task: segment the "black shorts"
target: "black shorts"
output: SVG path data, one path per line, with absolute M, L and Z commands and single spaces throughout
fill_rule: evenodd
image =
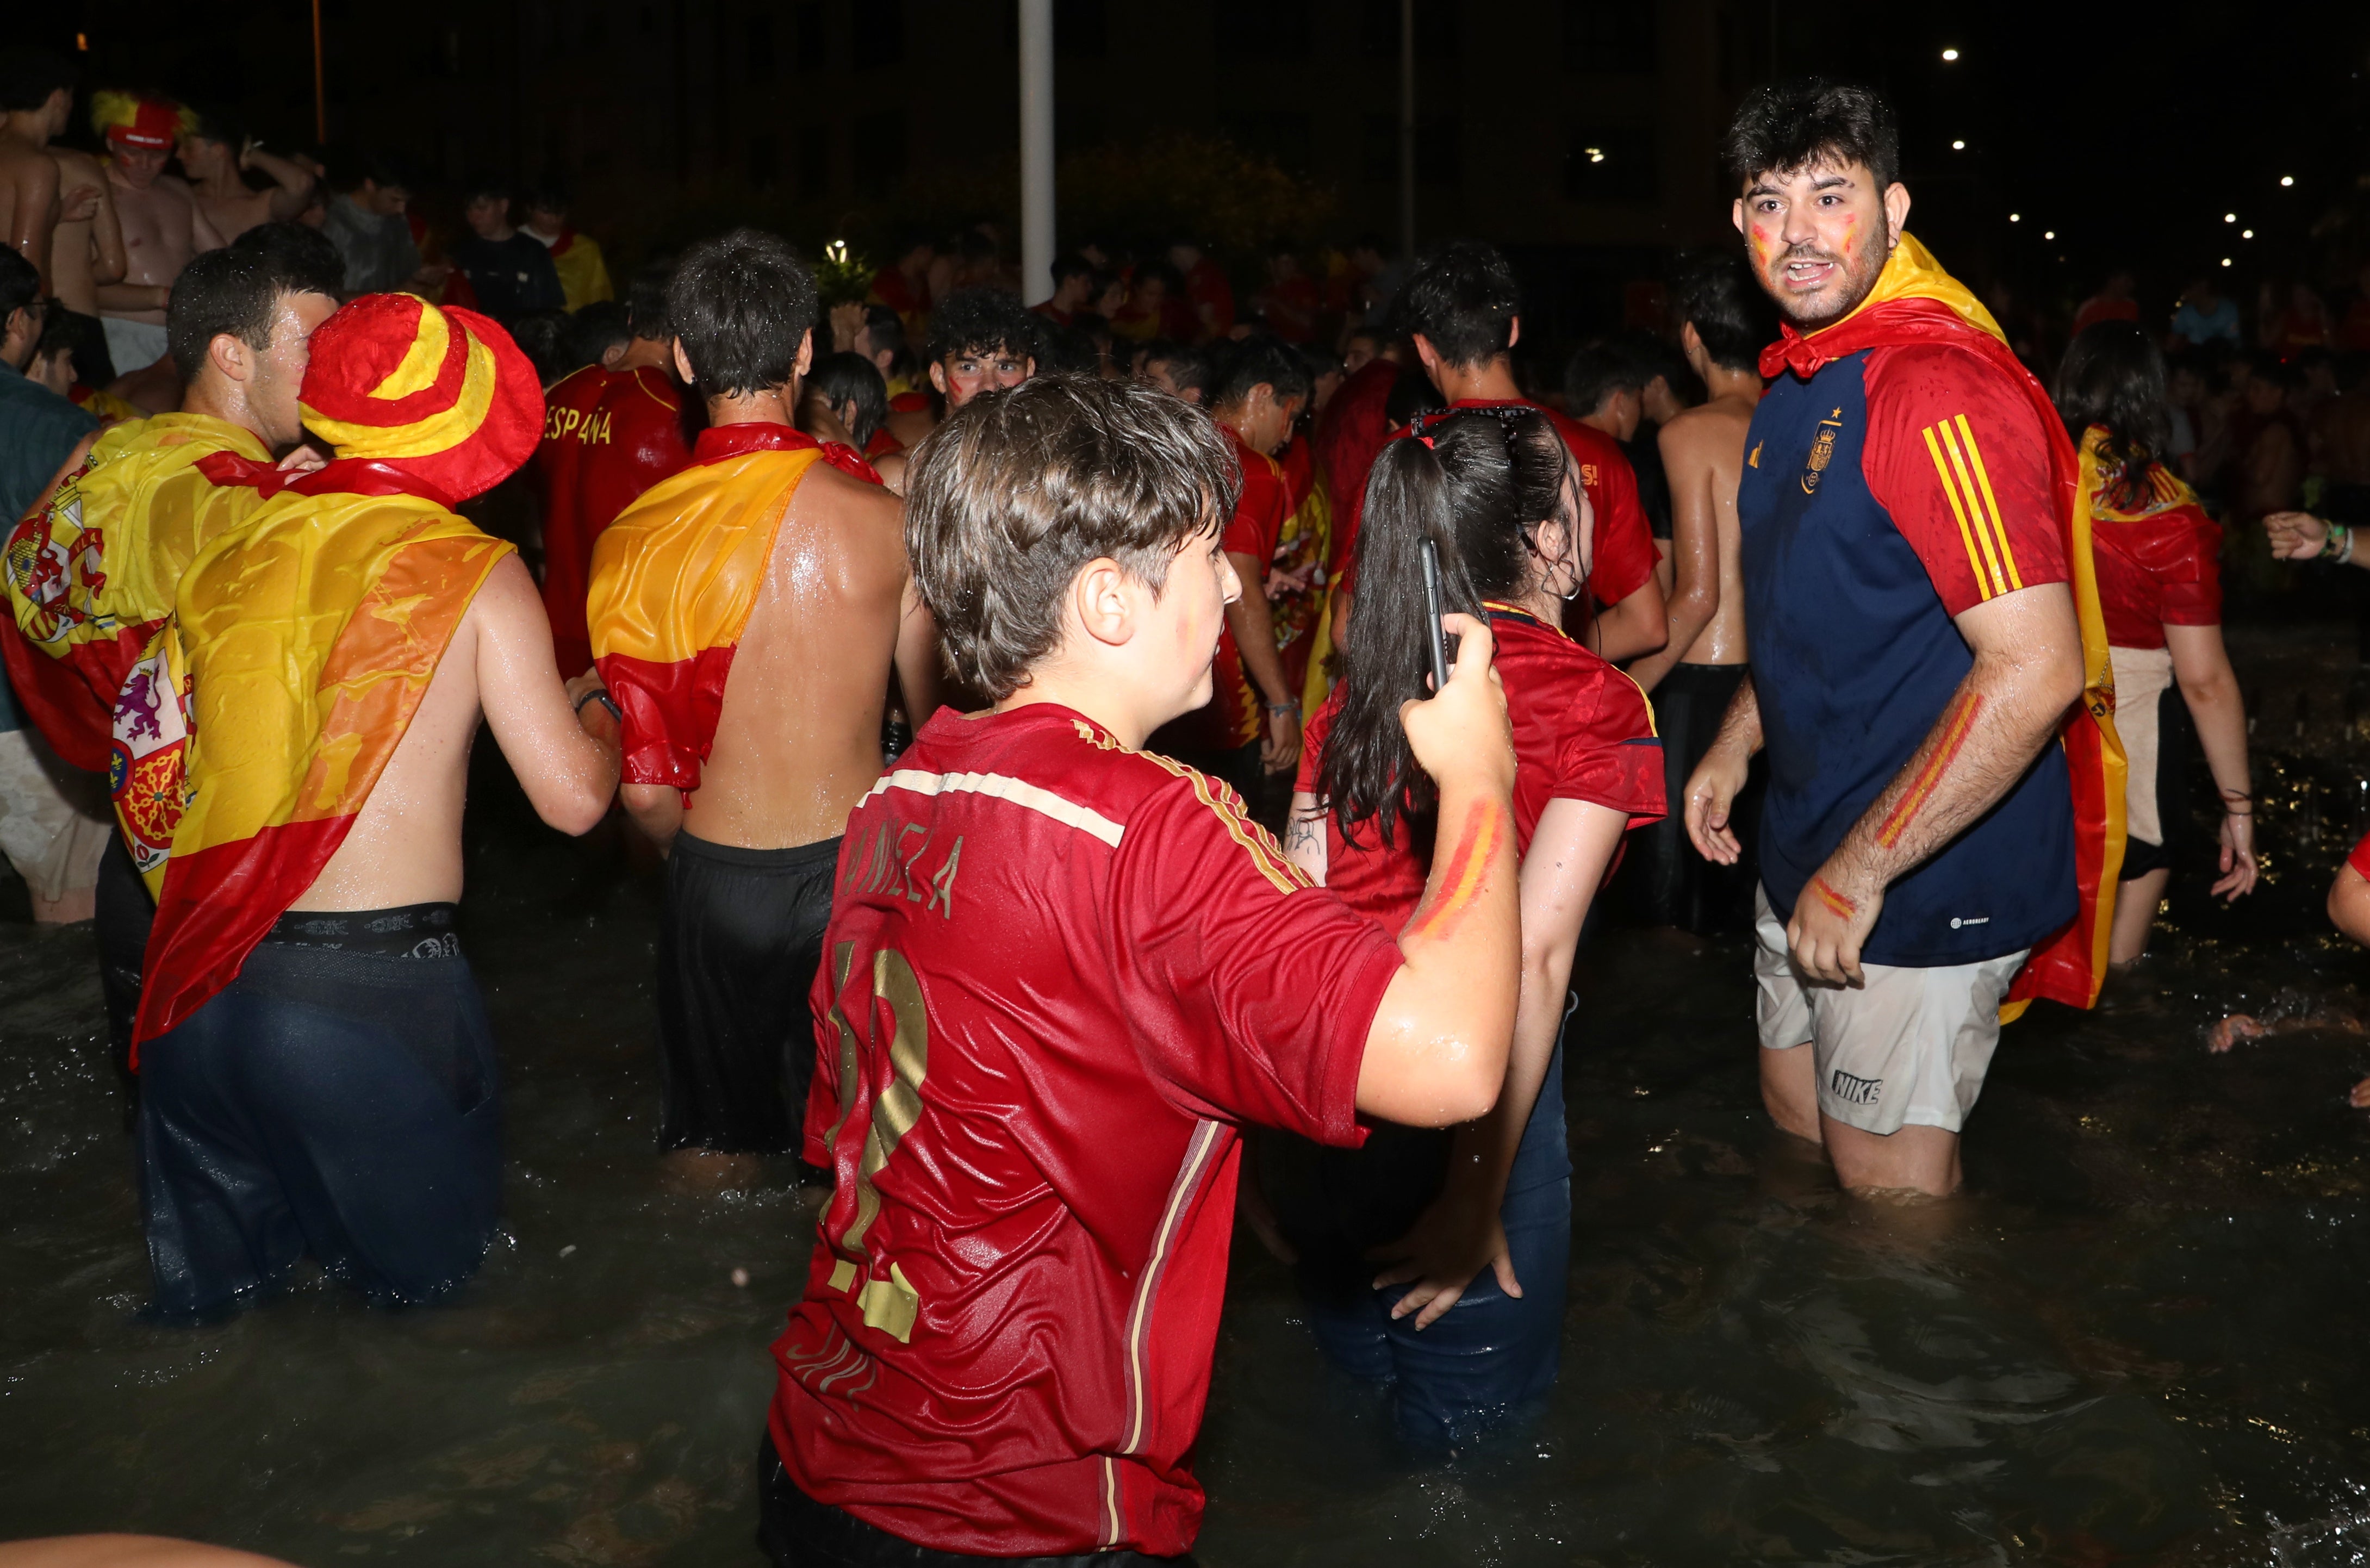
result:
M 1699 934 L 1750 931 L 1754 922 L 1754 894 L 1758 879 L 1755 840 L 1765 766 L 1757 760 L 1730 814 L 1743 850 L 1737 866 L 1724 867 L 1707 860 L 1695 848 L 1685 833 L 1684 794 L 1689 778 L 1716 738 L 1726 711 L 1748 668 L 1745 664 L 1714 665 L 1676 663 L 1650 695 L 1664 758 L 1667 815 L 1630 835 L 1623 874 L 1629 909 L 1647 924 L 1677 927 Z
M 95 935 L 112 1061 L 125 1091 L 126 1126 L 130 1128 L 136 1105 L 138 1078 L 129 1067 L 132 1035 L 140 998 L 144 953 L 155 915 L 155 902 L 133 862 L 119 827 L 100 860 L 95 892 Z
M 1006 1568 L 1194 1568 L 1191 1554 L 1162 1559 L 1130 1551 L 1019 1557 L 987 1557 L 940 1551 L 914 1544 L 807 1495 L 789 1479 L 768 1434 L 761 1436 L 757 1458 L 760 1511 L 758 1543 L 775 1568 L 961 1568 L 969 1564 L 995 1564 Z
M 2173 865 L 2175 852 L 2186 836 L 2192 802 L 2187 786 L 2192 756 L 2198 749 L 2193 724 L 2177 679 L 2157 696 L 2157 765 L 2154 790 L 2162 842 L 2152 844 L 2134 836 L 2127 838 L 2125 856 L 2118 878 L 2128 882 Z
M 175 1320 L 208 1317 L 248 1305 L 280 1285 L 305 1251 L 382 1305 L 431 1301 L 475 1274 L 496 1229 L 501 1191 L 497 1061 L 478 991 L 452 932 L 450 904 L 394 910 L 287 916 L 248 957 L 239 977 L 176 1029 L 144 1046 L 137 1143 L 156 1314 Z
M 752 849 L 719 845 L 682 833 L 675 838 L 667 863 L 658 944 L 658 996 L 662 1039 L 662 1149 L 695 1147 L 719 1152 L 778 1152 L 795 1148 L 817 1054 L 809 1001 L 831 912 L 839 838 L 783 849 Z

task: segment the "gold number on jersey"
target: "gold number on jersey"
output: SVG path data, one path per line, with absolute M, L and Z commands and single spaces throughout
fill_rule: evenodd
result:
M 877 1013 L 875 1003 L 887 1006 L 892 1022 L 889 1052 L 893 1076 L 875 1102 L 857 1171 L 855 1217 L 835 1245 L 844 1254 L 829 1277 L 832 1289 L 848 1290 L 860 1274 L 856 1259 L 873 1261 L 864 1240 L 881 1206 L 873 1181 L 918 1119 L 923 1105 L 919 1091 L 927 1071 L 927 1016 L 916 977 L 908 962 L 892 949 L 883 949 L 872 958 L 869 995 L 859 999 L 868 1038 Z M 854 966 L 854 943 L 840 942 L 834 949 L 834 1003 L 828 1016 L 839 1033 L 840 1114 L 826 1138 L 834 1144 L 857 1101 L 862 1066 L 858 1038 L 844 1009 L 844 993 Z M 857 1297 L 865 1323 L 907 1343 L 918 1311 L 918 1295 L 892 1260 L 887 1280 L 869 1279 Z

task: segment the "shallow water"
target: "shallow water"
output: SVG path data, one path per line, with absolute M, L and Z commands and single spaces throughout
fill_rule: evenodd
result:
M 2370 1066 L 2370 1042 L 2345 1024 L 2370 963 L 2326 932 L 2320 892 L 2361 825 L 2360 738 L 2336 701 L 2296 722 L 2292 689 L 2328 690 L 2320 651 L 2351 632 L 2307 628 L 2249 640 L 2241 666 L 2265 694 L 2260 787 L 2273 882 L 2237 914 L 2203 907 L 2195 877 L 2180 882 L 2144 976 L 2110 1013 L 2079 1019 L 2048 1009 L 2008 1031 L 1967 1144 L 1969 1198 L 1906 1212 L 1853 1203 L 1766 1130 L 1757 1104 L 1744 946 L 1608 930 L 1582 959 L 1589 1022 L 1568 1067 L 1577 1219 L 1562 1382 L 1535 1431 L 1444 1465 L 1416 1468 L 1390 1451 L 1371 1395 L 1328 1375 L 1306 1339 L 1284 1271 L 1240 1245 L 1199 1467 L 1213 1497 L 1199 1554 L 1205 1564 L 2180 1563 L 2330 1564 L 2370 1560 L 2370 1376 L 2356 1347 L 2370 1259 L 2370 1119 L 2343 1101 Z M 130 1165 L 105 1066 L 88 935 L 0 927 L 0 1535 L 135 1528 L 255 1548 L 305 1564 L 754 1564 L 752 1458 L 772 1375 L 765 1349 L 804 1272 L 812 1203 L 782 1169 L 754 1195 L 708 1200 L 666 1193 L 655 1167 L 650 884 L 526 823 L 514 795 L 489 778 L 477 791 L 464 928 L 503 1048 L 510 1160 L 507 1230 L 480 1279 L 432 1311 L 374 1313 L 316 1277 L 229 1325 L 173 1332 L 134 1319 L 147 1285 Z M 2211 1056 L 2201 1031 L 2232 1008 L 2279 1013 L 2306 1026 Z

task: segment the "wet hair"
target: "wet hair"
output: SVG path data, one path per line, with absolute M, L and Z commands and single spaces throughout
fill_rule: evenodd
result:
M 1307 363 L 1297 350 L 1271 332 L 1254 331 L 1241 339 L 1213 345 L 1215 363 L 1202 402 L 1213 409 L 1236 405 L 1248 398 L 1259 385 L 1268 385 L 1279 403 L 1297 398 L 1306 405 L 1313 397 L 1314 384 Z
M 288 271 L 296 288 L 339 299 L 344 294 L 345 260 L 334 243 L 319 229 L 291 219 L 259 224 L 240 234 L 230 248 L 270 256 Z
M 693 246 L 683 256 L 665 287 L 666 316 L 691 367 L 696 388 L 704 398 L 752 394 L 788 385 L 795 376 L 800 346 L 814 324 L 818 299 L 812 275 L 788 241 L 760 229 L 742 227 Z
M 1212 365 L 1209 356 L 1197 349 L 1168 339 L 1156 338 L 1144 343 L 1144 363 L 1147 375 L 1154 364 L 1166 364 L 1169 379 L 1180 396 L 1189 391 L 1197 391 L 1201 394 L 1200 404 L 1205 407 L 1210 403 Z
M 41 295 L 40 276 L 33 264 L 10 247 L 0 245 L 0 329 L 5 329 L 5 322 L 20 309 L 39 308 L 37 303 Z
M 280 256 L 260 247 L 242 248 L 236 246 L 202 252 L 187 263 L 172 282 L 166 328 L 169 351 L 185 386 L 192 383 L 209 360 L 208 347 L 216 336 L 230 335 L 258 352 L 270 347 L 274 317 L 281 297 L 293 293 L 321 292 L 314 281 Z
M 1445 410 L 1447 405 L 1420 364 L 1403 362 L 1398 367 L 1398 376 L 1386 400 L 1386 421 L 1391 426 L 1406 426 L 1421 414 Z
M 1040 340 L 1039 368 L 1041 372 L 1091 374 L 1098 373 L 1102 356 L 1094 338 L 1076 319 L 1067 325 L 1043 320 L 1038 330 Z
M 575 322 L 565 310 L 543 310 L 524 313 L 509 323 L 510 334 L 535 368 L 540 384 L 546 388 L 588 362 L 575 355 Z
M 644 266 L 634 275 L 628 286 L 626 306 L 627 324 L 631 337 L 663 342 L 672 338 L 667 309 L 667 288 L 673 269 L 670 263 L 655 262 Z
M 1085 277 L 1092 283 L 1098 280 L 1095 266 L 1083 256 L 1073 252 L 1064 254 L 1054 259 L 1050 268 L 1052 280 L 1056 290 L 1070 277 Z
M 934 364 L 960 355 L 1004 352 L 1030 360 L 1039 358 L 1039 318 L 1023 306 L 1018 294 L 1007 290 L 982 286 L 953 290 L 934 314 L 926 358 Z
M 1445 364 L 1460 368 L 1481 365 L 1511 350 L 1514 319 L 1521 311 L 1520 286 L 1510 264 L 1497 248 L 1482 241 L 1459 238 L 1432 248 L 1422 257 L 1400 294 L 1396 308 L 1398 330 L 1424 336 Z
M 624 345 L 632 338 L 627 306 L 613 300 L 588 303 L 573 313 L 570 339 L 570 355 L 579 365 L 599 364 L 611 349 Z
M 1673 269 L 1669 297 L 1673 319 L 1693 325 L 1708 356 L 1716 365 L 1731 370 L 1757 370 L 1760 352 L 1780 335 L 1774 306 L 1765 291 L 1755 283 L 1744 260 L 1731 250 L 1684 252 Z
M 877 346 L 905 346 L 903 319 L 894 307 L 884 304 L 870 303 L 864 306 L 865 322 L 863 333 L 874 340 Z
M 1722 157 L 1732 180 L 1743 187 L 1767 174 L 1790 175 L 1818 165 L 1858 163 L 1868 167 L 1880 192 L 1897 180 L 1900 164 L 1898 127 L 1889 105 L 1871 88 L 1817 77 L 1801 77 L 1755 88 L 1744 97 L 1722 141 Z
M 71 91 L 77 84 L 77 73 L 72 62 L 60 52 L 41 47 L 18 45 L 0 52 L 0 112 L 33 111 L 44 108 L 52 95 L 62 88 Z
M 2171 432 L 2165 363 L 2156 344 L 2140 326 L 2128 320 L 2096 323 L 2074 338 L 2059 366 L 2052 397 L 2077 445 L 2092 424 L 2107 429 L 2099 454 L 2103 465 L 2117 471 L 2113 488 L 2121 497 L 2146 494 L 2148 470 L 2169 445 Z
M 1539 573 L 1534 525 L 1562 513 L 1567 455 L 1561 439 L 1543 411 L 1513 405 L 1451 412 L 1423 424 L 1431 444 L 1410 436 L 1386 442 L 1369 475 L 1356 549 L 1356 630 L 1341 648 L 1340 704 L 1320 759 L 1318 796 L 1346 840 L 1356 842 L 1357 824 L 1374 821 L 1387 844 L 1399 819 L 1427 817 L 1437 803 L 1432 784 L 1417 765 L 1398 716 L 1401 702 L 1429 696 L 1431 635 L 1421 556 L 1421 541 L 1432 539 L 1440 552 L 1443 608 L 1483 617 L 1483 600 L 1522 594 Z
M 63 352 L 74 366 L 75 374 L 69 380 L 80 380 L 80 365 L 75 356 L 86 342 L 86 334 L 73 313 L 53 298 L 43 301 L 41 330 L 26 371 L 29 374 L 33 362 Z
M 847 404 L 854 403 L 854 417 L 846 421 L 853 444 L 860 453 L 885 421 L 888 412 L 887 384 L 876 366 L 861 353 L 842 351 L 823 357 L 815 363 L 804 386 L 804 395 L 821 398 L 835 413 Z
M 1607 397 L 1620 391 L 1640 392 L 1658 372 L 1649 369 L 1642 358 L 1619 342 L 1598 339 L 1577 349 L 1566 367 L 1564 386 L 1568 409 L 1576 417 L 1585 417 L 1595 411 Z
M 1085 565 L 1107 556 L 1157 594 L 1179 550 L 1191 539 L 1214 537 L 1238 502 L 1239 472 L 1227 440 L 1214 421 L 1155 388 L 1130 381 L 1050 375 L 973 398 L 926 436 L 910 456 L 905 496 L 906 544 L 918 590 L 938 621 L 948 659 L 958 677 L 997 701 L 1014 693 L 1061 640 L 1064 599 Z

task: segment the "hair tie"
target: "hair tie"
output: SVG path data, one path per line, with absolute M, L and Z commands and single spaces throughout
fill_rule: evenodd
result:
M 1413 437 L 1429 450 L 1435 450 L 1435 445 L 1434 438 L 1429 434 L 1419 433 Z

